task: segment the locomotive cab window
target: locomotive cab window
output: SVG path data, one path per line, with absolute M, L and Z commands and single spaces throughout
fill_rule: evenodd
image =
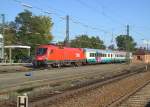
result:
M 47 48 L 38 48 L 36 54 L 38 55 L 42 55 L 46 53 L 47 52 Z

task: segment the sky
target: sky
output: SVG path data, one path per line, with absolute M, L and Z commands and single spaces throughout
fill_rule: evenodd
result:
M 118 35 L 122 34 L 126 34 L 126 25 L 129 24 L 130 28 L 130 35 L 134 38 L 135 42 L 137 42 L 138 47 L 143 46 L 145 46 L 143 39 L 149 41 L 150 39 L 150 0 L 0 0 L 0 14 L 5 14 L 6 20 L 7 21 L 14 21 L 14 20 L 18 13 L 22 12 L 25 8 L 31 11 L 35 15 L 44 15 L 49 16 L 51 17 L 54 24 L 52 29 L 52 33 L 54 37 L 54 41 L 61 41 L 65 39 L 66 20 L 65 19 L 66 15 L 69 15 L 70 19 L 70 39 L 76 38 L 74 37 L 81 34 L 87 34 L 91 36 L 99 36 L 104 42 L 107 47 L 111 44 L 112 38 L 114 38 Z M 31 6 L 32 6 L 32 8 L 26 7 L 21 4 L 25 4 Z M 47 11 L 52 14 L 50 14 L 44 13 Z M 15 1 L 20 1 L 20 4 L 19 2 Z

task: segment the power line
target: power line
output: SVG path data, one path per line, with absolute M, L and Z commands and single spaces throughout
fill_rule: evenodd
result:
M 102 9 L 103 11 L 101 12 L 107 16 L 105 17 L 108 17 L 113 21 L 117 22 L 118 24 L 126 26 L 126 25 L 117 19 L 115 17 L 115 19 L 111 17 L 108 13 L 106 13 L 105 9 L 107 8 L 108 11 L 109 9 L 109 8 L 103 5 L 99 0 L 95 0 L 96 3 L 97 1 L 96 5 L 97 3 L 99 7 L 100 6 Z M 113 13 L 114 15 L 114 10 Z M 116 16 L 116 15 L 115 14 L 115 16 Z M 117 17 L 118 17 L 118 16 L 117 15 Z
M 34 8 L 39 10 L 44 13 L 49 14 L 47 15 L 53 14 L 59 17 L 60 19 L 65 20 L 66 20 L 65 17 L 64 17 L 59 14 L 58 13 L 45 10 L 36 6 L 32 6 L 26 3 L 24 3 L 18 0 L 12 0 L 22 5 L 23 6 L 30 8 Z M 109 33 L 110 35 L 110 32 L 106 31 L 106 30 L 94 27 L 83 23 L 79 21 L 76 20 L 78 19 L 70 18 L 71 21 L 76 24 L 80 25 L 84 27 L 89 28 L 93 30 L 101 31 L 105 33 Z M 109 17 L 110 16 L 106 15 L 106 12 L 101 13 L 98 9 L 96 8 L 94 8 L 86 3 L 80 0 L 75 0 L 77 1 L 84 6 L 91 9 L 92 10 L 98 12 L 96 13 L 100 13 L 104 15 L 105 17 Z M 100 6 L 103 7 L 105 6 L 101 6 L 103 5 L 99 3 L 99 1 L 95 1 L 98 2 Z M 64 11 L 61 10 L 61 14 L 63 12 L 64 14 Z M 53 10 L 57 10 L 55 9 L 53 8 Z
M 42 12 L 48 14 L 53 14 L 59 17 L 60 19 L 65 20 L 67 20 L 65 18 L 61 16 L 57 13 L 55 12 L 51 12 L 43 9 L 36 6 L 33 6 L 29 4 L 21 2 L 22 1 L 16 0 L 12 0 L 18 3 L 23 6 L 30 8 L 34 8 L 41 11 Z M 86 28 L 90 28 L 92 30 L 101 31 L 108 34 L 108 33 L 111 34 L 111 33 L 103 29 L 98 28 L 91 26 L 88 25 L 76 20 L 72 18 L 69 19 L 74 23 L 82 26 Z
M 119 21 L 113 18 L 107 14 L 106 15 L 106 11 L 105 13 L 103 9 L 102 13 L 100 10 L 99 12 L 99 9 L 88 4 L 81 0 L 76 0 L 76 1 L 85 7 L 91 10 L 96 13 L 98 13 L 98 16 L 100 14 L 111 21 L 112 22 L 117 23 L 121 25 L 126 25 L 124 24 L 123 24 Z M 101 7 L 102 7 L 102 6 L 101 5 Z
M 61 15 L 56 12 L 48 11 L 50 10 L 45 10 L 36 6 L 33 6 L 29 4 L 21 2 L 22 1 L 16 0 L 12 0 L 18 3 L 23 6 L 27 7 L 28 8 L 33 8 L 38 10 L 46 14 L 51 15 L 52 14 L 56 16 L 62 20 L 63 21 L 67 19 L 65 17 Z M 70 20 L 71 22 L 78 25 L 82 26 L 82 27 L 96 31 L 100 31 L 105 33 L 106 34 L 112 35 L 110 34 L 112 33 L 101 28 L 93 27 L 95 26 L 88 25 L 82 22 L 77 20 L 77 18 L 73 18 L 71 15 Z M 100 12 L 97 8 L 94 8 L 86 3 L 80 0 L 77 0 L 79 3 L 85 7 L 86 7 L 99 14 L 99 13 L 103 15 L 105 17 L 110 19 L 108 20 L 111 20 L 113 22 L 117 22 L 118 23 L 118 21 L 116 21 L 111 17 L 106 14 L 106 12 L 102 11 L 104 12 Z M 62 10 L 61 13 L 64 13 Z M 122 25 L 121 23 L 118 24 Z M 52 9 L 55 10 L 57 9 Z M 141 33 L 140 34 L 141 36 Z

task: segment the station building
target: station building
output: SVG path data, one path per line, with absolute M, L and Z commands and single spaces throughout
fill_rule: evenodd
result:
M 132 62 L 135 63 L 150 63 L 150 52 L 148 51 L 140 50 L 138 51 L 133 54 L 133 58 Z

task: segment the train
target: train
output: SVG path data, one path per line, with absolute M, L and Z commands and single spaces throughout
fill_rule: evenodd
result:
M 78 66 L 87 64 L 91 64 L 108 63 L 122 63 L 127 61 L 127 57 L 129 60 L 132 59 L 132 53 L 130 52 L 120 51 L 106 50 L 98 49 L 82 48 L 78 48 L 66 47 L 59 45 L 49 44 L 45 44 L 47 45 L 41 45 L 36 48 L 35 57 L 34 61 L 33 62 L 33 66 L 36 67 L 45 66 L 58 67 L 66 65 L 71 65 Z

